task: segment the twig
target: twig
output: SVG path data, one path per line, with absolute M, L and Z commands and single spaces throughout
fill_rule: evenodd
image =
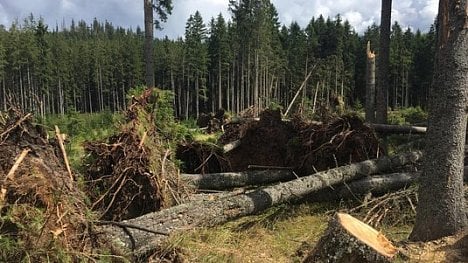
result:
M 5 181 L 8 179 L 13 179 L 14 174 L 15 172 L 18 168 L 21 163 L 26 156 L 31 150 L 29 149 L 24 149 L 21 153 L 17 158 L 14 164 L 11 168 L 4 180 Z
M 150 229 L 140 226 L 132 224 L 125 223 L 113 221 L 107 221 L 99 220 L 94 222 L 101 225 L 113 225 L 125 228 L 131 228 L 136 229 L 147 232 L 159 235 L 163 235 L 168 236 L 169 234 L 168 232 L 155 230 Z
M 67 156 L 66 150 L 65 149 L 62 135 L 57 125 L 55 125 L 55 131 L 58 142 L 63 156 L 67 171 L 71 180 L 73 181 L 74 179 L 69 163 Z
M 29 113 L 20 119 L 12 126 L 2 133 L 0 134 L 0 138 L 2 138 L 17 127 L 23 122 L 31 116 L 33 115 L 30 113 Z
M 196 171 L 200 169 L 203 168 L 203 167 L 209 160 L 213 155 L 213 152 L 211 152 L 209 156 L 201 163 L 203 164 L 201 164 L 196 168 L 193 170 Z

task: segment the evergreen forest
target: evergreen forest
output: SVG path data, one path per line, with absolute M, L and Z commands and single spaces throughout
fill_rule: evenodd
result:
M 250 107 L 258 111 L 268 107 L 286 108 L 308 75 L 310 77 L 301 91 L 299 103 L 295 104 L 296 109 L 315 109 L 318 105 L 327 106 L 333 99 L 341 98 L 348 107 L 359 108 L 365 102 L 366 68 L 366 45 L 369 40 L 373 49 L 379 55 L 379 25 L 372 25 L 362 34 L 358 34 L 348 22 L 340 17 L 313 17 L 304 29 L 296 22 L 281 26 L 275 6 L 268 1 L 262 1 L 260 5 L 251 5 L 248 0 L 230 4 L 231 17 L 227 18 L 220 15 L 205 22 L 198 11 L 186 20 L 185 36 L 177 39 L 159 38 L 154 40 L 155 81 L 158 88 L 172 91 L 175 116 L 181 119 L 197 117 L 203 112 L 214 112 L 220 108 L 237 113 Z M 132 29 L 124 28 L 96 19 L 90 24 L 83 21 L 71 21 L 70 25 L 46 25 L 43 20 L 32 14 L 22 21 L 0 26 L 0 110 L 6 110 L 9 101 L 40 116 L 76 112 L 118 111 L 126 107 L 128 91 L 132 88 L 144 84 L 145 73 L 143 52 L 144 34 L 141 28 Z M 428 32 L 414 31 L 395 22 L 392 26 L 390 50 L 390 87 L 387 104 L 393 109 L 414 106 L 426 107 L 427 93 L 432 77 L 435 37 L 433 26 Z

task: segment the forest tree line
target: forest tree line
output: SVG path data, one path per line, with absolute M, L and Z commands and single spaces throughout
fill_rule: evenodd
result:
M 295 21 L 287 26 L 280 24 L 276 8 L 267 0 L 252 1 L 232 1 L 230 5 L 231 16 L 228 20 L 221 15 L 204 22 L 198 10 L 188 18 L 184 37 L 176 39 L 154 39 L 154 66 L 156 87 L 173 91 L 174 96 L 173 103 L 176 116 L 180 118 L 196 117 L 202 112 L 213 112 L 220 108 L 235 112 L 239 112 L 249 107 L 259 110 L 273 105 L 286 108 L 309 73 L 311 76 L 302 90 L 296 107 L 309 109 L 328 104 L 332 98 L 340 97 L 351 107 L 365 102 L 366 44 L 371 41 L 372 48 L 378 56 L 379 27 L 373 24 L 361 35 L 357 34 L 348 21 L 343 21 L 339 15 L 333 18 L 313 17 L 306 27 L 302 29 Z M 71 26 L 59 25 L 51 28 L 41 20 L 31 15 L 21 22 L 15 21 L 8 28 L 0 25 L 0 110 L 6 110 L 9 99 L 25 109 L 42 115 L 51 114 L 64 114 L 71 111 L 92 112 L 105 110 L 116 111 L 126 108 L 128 90 L 144 83 L 145 73 L 143 53 L 144 33 L 140 28 L 126 29 L 95 19 L 90 25 L 83 21 L 71 21 Z M 415 106 L 426 107 L 427 92 L 432 79 L 435 36 L 433 28 L 427 33 L 403 29 L 396 21 L 392 27 L 390 49 L 390 87 L 387 104 L 392 108 Z

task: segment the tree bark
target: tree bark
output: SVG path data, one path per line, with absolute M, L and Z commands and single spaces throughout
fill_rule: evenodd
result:
M 387 123 L 387 100 L 389 85 L 389 74 L 390 76 L 389 68 L 390 38 L 391 16 L 392 0 L 382 0 L 381 13 L 380 38 L 380 46 L 378 60 L 378 81 L 376 103 L 376 122 L 383 124 Z
M 305 263 L 312 262 L 326 262 L 349 263 L 372 263 L 391 262 L 398 252 L 397 248 L 382 234 L 370 226 L 355 218 L 347 214 L 341 213 L 337 213 L 329 223 L 328 227 L 324 234 L 315 247 L 303 262 Z
M 375 175 L 352 181 L 346 184 L 343 184 L 333 188 L 328 188 L 320 191 L 310 197 L 310 201 L 329 201 L 334 200 L 349 199 L 357 196 L 361 196 L 370 193 L 374 195 L 380 195 L 401 189 L 421 180 L 421 172 L 403 172 L 401 173 L 396 173 L 379 175 Z M 468 184 L 468 167 L 464 167 L 464 182 Z
M 428 131 L 426 137 L 426 154 L 423 164 L 423 175 L 419 190 L 419 202 L 415 225 L 410 236 L 410 240 L 421 241 L 427 241 L 454 234 L 465 227 L 467 223 L 463 185 L 462 178 L 467 116 L 468 86 L 468 0 L 456 1 L 440 0 L 439 7 L 437 38 L 437 49 L 435 63 L 435 72 L 429 98 L 429 108 Z
M 201 174 L 181 174 L 181 179 L 187 182 L 198 189 L 215 190 L 225 190 L 240 187 L 256 185 L 262 185 L 280 182 L 283 181 L 288 181 L 297 178 L 292 170 L 254 170 L 236 173 L 223 173 Z
M 375 122 L 375 53 L 371 51 L 370 46 L 370 40 L 367 44 L 367 63 L 366 80 L 367 78 L 366 87 L 366 98 L 365 111 L 366 122 L 371 123 Z
M 284 183 L 258 189 L 254 191 L 236 196 L 205 201 L 192 202 L 180 205 L 125 221 L 125 223 L 137 225 L 154 231 L 171 233 L 175 231 L 188 229 L 198 226 L 210 226 L 218 224 L 243 216 L 260 212 L 274 205 L 300 200 L 312 193 L 333 185 L 379 172 L 387 171 L 420 160 L 422 152 L 412 152 L 391 157 L 383 157 L 379 159 L 365 161 L 324 171 Z M 108 225 L 101 229 L 111 235 L 116 242 L 134 250 L 135 255 L 142 255 L 152 250 L 163 240 L 168 236 L 160 235 L 145 231 Z
M 145 77 L 146 85 L 149 89 L 155 86 L 154 74 L 153 65 L 153 39 L 154 33 L 153 20 L 153 0 L 144 0 L 144 12 L 145 34 L 145 47 L 144 51 L 145 55 L 145 68 L 146 72 Z

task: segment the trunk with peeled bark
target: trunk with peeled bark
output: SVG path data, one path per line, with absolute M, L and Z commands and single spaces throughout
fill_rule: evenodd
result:
M 468 82 L 468 1 L 464 0 L 458 1 L 440 0 L 439 7 L 437 38 L 437 47 L 434 78 L 429 97 L 429 110 L 428 129 L 426 137 L 426 153 L 423 164 L 423 175 L 419 190 L 419 202 L 415 225 L 409 239 L 416 241 L 428 241 L 455 234 L 467 225 L 463 184 L 463 165 L 466 129 L 467 120 Z

